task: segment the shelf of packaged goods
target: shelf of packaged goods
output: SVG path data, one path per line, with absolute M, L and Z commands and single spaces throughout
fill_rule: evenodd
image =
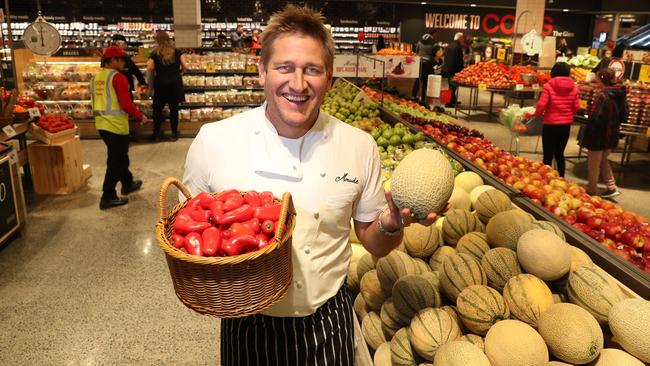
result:
M 57 104 L 68 104 L 85 103 L 89 103 L 92 101 L 89 99 L 85 100 L 40 100 L 36 101 L 37 103 L 46 105 Z M 151 101 L 150 99 L 137 99 L 136 98 L 135 103 Z
M 218 70 L 214 72 L 209 72 L 204 69 L 200 70 L 187 70 L 183 73 L 186 75 L 204 75 L 219 76 L 236 75 L 257 76 L 259 73 L 256 71 L 250 71 L 228 70 Z
M 179 106 L 181 108 L 190 108 L 213 107 L 230 108 L 245 107 L 257 107 L 261 105 L 261 103 L 180 103 Z
M 245 91 L 260 91 L 265 90 L 261 87 L 239 86 L 189 86 L 185 85 L 183 89 L 187 92 L 200 91 L 226 91 L 230 90 Z
M 37 81 L 33 82 L 28 80 L 24 80 L 25 84 L 32 86 L 40 85 L 47 86 L 64 86 L 72 84 L 88 84 L 89 86 L 90 82 L 88 81 Z
M 549 221 L 559 226 L 565 234 L 567 242 L 586 252 L 593 261 L 597 265 L 637 294 L 646 299 L 650 298 L 650 276 L 616 254 L 608 250 L 601 244 L 572 226 L 552 213 L 537 204 L 517 190 L 503 182 L 489 172 L 475 165 L 475 164 L 441 142 L 426 135 L 427 140 L 436 143 L 447 155 L 460 163 L 466 170 L 477 173 L 483 180 L 484 184 L 490 185 L 507 194 L 511 199 L 513 203 L 523 210 L 533 215 L 536 219 Z M 394 113 L 381 107 L 381 119 L 390 124 L 400 122 L 416 132 L 421 131 Z

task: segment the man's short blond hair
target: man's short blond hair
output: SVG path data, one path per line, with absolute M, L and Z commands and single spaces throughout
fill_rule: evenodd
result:
M 268 23 L 261 36 L 261 61 L 265 67 L 272 56 L 274 43 L 277 38 L 284 35 L 295 35 L 311 37 L 323 44 L 323 51 L 327 74 L 331 76 L 333 72 L 333 64 L 335 45 L 330 31 L 325 27 L 322 14 L 308 7 L 300 6 L 289 4 L 282 10 L 272 15 Z

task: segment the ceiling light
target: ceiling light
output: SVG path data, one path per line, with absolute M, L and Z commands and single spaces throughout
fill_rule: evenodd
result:
M 563 12 L 567 12 L 570 10 L 568 9 L 563 9 Z
M 478 5 L 474 4 L 470 4 L 471 7 L 475 7 Z
M 425 2 L 421 2 L 421 5 L 425 5 L 428 3 Z

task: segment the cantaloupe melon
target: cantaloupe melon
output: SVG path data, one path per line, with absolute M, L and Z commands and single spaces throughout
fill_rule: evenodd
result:
M 377 348 L 373 357 L 373 362 L 374 366 L 391 366 L 391 355 L 390 342 L 387 341 L 383 343 Z
M 483 181 L 481 177 L 477 173 L 468 171 L 457 174 L 454 180 L 454 186 L 461 188 L 467 192 L 471 192 L 474 188 L 483 185 Z
M 436 307 L 440 306 L 441 300 L 438 290 L 432 283 L 423 276 L 419 275 L 407 275 L 397 280 L 392 289 L 392 296 L 393 302 L 396 308 L 409 319 L 422 309 L 429 307 Z
M 408 327 L 404 327 L 398 331 L 390 341 L 391 357 L 392 366 L 411 366 L 416 365 L 415 354 L 412 348 L 407 331 Z
M 351 244 L 352 252 L 351 263 L 359 261 L 363 255 L 369 253 L 363 246 L 362 244 L 354 243 Z
M 348 273 L 346 281 L 347 285 L 351 292 L 355 295 L 359 292 L 360 280 L 358 277 L 357 267 L 358 263 L 356 262 L 351 262 L 351 263 L 348 269 Z
M 414 350 L 422 357 L 427 360 L 432 361 L 438 348 L 444 344 L 455 340 L 460 337 L 461 332 L 457 324 L 448 313 L 441 309 L 437 308 L 424 308 L 414 316 L 408 329 L 408 335 Z
M 499 247 L 500 248 L 493 248 L 486 252 L 481 261 L 481 265 L 486 275 L 489 285 L 497 290 L 502 291 L 508 280 L 522 272 L 515 252 L 511 249 Z
M 401 243 L 393 250 L 399 251 L 404 253 L 408 252 L 406 250 L 406 248 L 403 242 L 399 242 Z
M 427 263 L 423 259 L 417 258 L 413 258 L 417 271 L 416 273 L 420 274 L 428 272 L 431 272 L 431 269 Z
M 442 233 L 444 242 L 448 245 L 455 246 L 460 238 L 464 235 L 470 232 L 483 232 L 485 229 L 484 225 L 474 216 L 468 210 L 452 209 L 445 214 L 445 220 L 443 223 L 443 228 Z
M 378 258 L 369 253 L 365 253 L 367 254 L 362 255 L 357 263 L 357 274 L 359 279 L 362 279 L 366 272 L 375 269 Z
M 463 336 L 458 340 L 468 342 L 472 344 L 478 348 L 483 352 L 484 350 L 484 341 L 483 337 L 480 336 L 475 334 L 467 334 Z
M 425 226 L 417 223 L 413 223 L 404 229 L 403 243 L 408 254 L 413 257 L 420 258 L 427 258 L 431 256 L 440 245 L 440 234 L 438 228 L 434 226 Z
M 488 241 L 492 247 L 505 247 L 515 251 L 517 250 L 517 243 L 521 235 L 527 231 L 533 228 L 532 220 L 527 214 L 520 210 L 515 209 L 498 213 L 491 218 L 486 227 L 486 232 Z
M 383 303 L 387 297 L 386 293 L 383 290 L 377 276 L 377 271 L 373 269 L 365 274 L 361 280 L 360 285 L 360 293 L 363 297 L 364 300 L 369 307 L 374 310 L 379 311 Z
M 626 352 L 622 350 L 610 348 L 605 348 L 601 350 L 601 351 L 597 359 L 591 363 L 590 362 L 590 366 L 644 366 L 644 363 L 635 357 Z
M 534 220 L 533 223 L 534 228 L 541 229 L 553 232 L 554 233 L 563 240 L 566 240 L 564 232 L 554 223 L 548 221 L 542 220 Z
M 538 324 L 538 330 L 548 347 L 551 354 L 563 361 L 575 364 L 584 364 L 592 361 L 597 358 L 604 345 L 604 336 L 599 324 L 593 316 L 585 310 L 576 305 L 568 303 L 559 303 L 551 306 L 541 314 Z
M 473 285 L 464 289 L 459 295 L 457 299 L 457 311 L 460 316 L 461 320 L 467 329 L 476 334 L 485 335 L 491 326 L 497 322 L 509 318 L 510 314 L 509 310 L 502 296 L 495 290 L 489 287 L 481 285 Z
M 525 272 L 532 274 L 545 281 L 550 281 L 559 279 L 569 272 L 571 263 L 571 255 L 570 246 L 564 241 L 552 232 L 540 229 L 534 229 L 524 233 L 519 239 L 517 246 L 517 256 L 520 263 Z
M 421 276 L 427 280 L 431 285 L 439 291 L 440 291 L 440 281 L 437 272 L 430 271 L 420 274 L 420 276 Z
M 371 349 L 375 350 L 383 343 L 387 341 L 387 338 L 382 329 L 382 323 L 380 317 L 378 313 L 373 311 L 369 313 L 362 321 L 361 327 L 362 329 L 362 333 L 366 342 Z
M 443 270 L 440 275 L 440 280 L 443 291 L 450 299 L 455 301 L 462 290 L 472 285 L 486 285 L 487 281 L 486 277 L 479 263 L 469 254 L 451 254 L 443 261 Z
M 549 366 L 572 366 L 574 365 L 566 363 L 559 361 L 551 361 L 546 365 Z
M 398 330 L 403 327 L 408 325 L 411 320 L 411 316 L 406 314 L 396 307 L 392 299 L 393 298 L 388 298 L 383 304 L 381 309 L 380 316 L 382 323 L 387 325 L 392 331 L 391 336 Z
M 419 274 L 420 272 L 416 264 L 408 254 L 399 251 L 393 250 L 386 256 L 379 259 L 376 266 L 377 275 L 385 294 L 391 294 L 394 283 L 401 277 L 411 274 Z
M 395 169 L 391 178 L 391 191 L 393 200 L 399 209 L 409 208 L 414 216 L 419 219 L 425 219 L 430 212 L 440 212 L 447 204 L 452 193 L 454 185 L 454 174 L 448 160 L 438 151 L 431 149 L 417 149 L 405 157 Z
M 596 266 L 591 265 L 589 266 L 583 266 L 571 272 L 567 285 L 567 294 L 570 302 L 582 307 L 593 315 L 601 323 L 607 323 L 612 306 L 621 300 L 621 292 L 609 281 L 608 276 L 605 272 Z
M 434 357 L 434 366 L 466 366 L 470 365 L 475 366 L 490 366 L 490 363 L 486 355 L 476 346 L 470 343 L 462 341 L 453 341 L 440 346 Z
M 571 254 L 571 266 L 570 271 L 574 271 L 583 266 L 592 265 L 593 263 L 590 257 L 583 251 L 575 246 L 570 246 Z
M 558 303 L 567 302 L 566 300 L 566 296 L 562 293 L 554 293 L 552 294 L 554 303 Z
M 472 256 L 480 262 L 485 253 L 490 250 L 490 248 L 487 242 L 487 237 L 485 233 L 479 232 L 471 232 L 462 236 L 458 241 L 456 245 L 456 249 L 458 253 L 464 253 L 468 254 Z
M 550 289 L 543 281 L 531 274 L 520 274 L 510 278 L 503 290 L 503 295 L 513 317 L 525 322 L 533 327 L 537 328 L 540 315 L 555 303 Z
M 609 315 L 609 326 L 614 336 L 614 340 L 622 346 L 629 353 L 644 362 L 650 363 L 650 301 L 639 299 L 625 299 L 615 304 L 611 309 Z
M 445 258 L 450 255 L 456 253 L 456 248 L 449 246 L 440 246 L 429 259 L 429 265 L 433 271 L 442 272 L 442 265 Z
M 470 194 L 470 200 L 473 208 L 475 209 L 478 198 L 481 194 L 489 190 L 493 190 L 496 189 L 492 186 L 488 185 L 481 185 L 476 187 L 469 192 Z
M 353 307 L 356 314 L 360 322 L 372 309 L 366 304 L 366 302 L 360 292 L 356 297 L 354 303 Z
M 461 335 L 464 330 L 464 326 L 458 314 L 456 307 L 451 305 L 446 305 L 439 308 L 440 309 L 448 313 L 454 321 L 458 326 L 461 331 Z
M 512 203 L 508 195 L 496 189 L 487 190 L 479 195 L 474 206 L 479 219 L 486 225 L 492 217 L 497 213 L 510 210 L 513 208 Z
M 545 365 L 549 360 L 549 356 L 547 347 L 542 337 L 529 325 L 523 322 L 516 320 L 503 320 L 492 326 L 485 337 L 485 352 L 492 366 L 533 365 Z
M 470 198 L 469 193 L 459 186 L 455 186 L 453 190 L 452 194 L 449 200 L 449 202 L 452 208 L 457 209 L 471 210 L 471 202 Z

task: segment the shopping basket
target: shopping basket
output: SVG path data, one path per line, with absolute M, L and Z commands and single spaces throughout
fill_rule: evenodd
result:
M 177 214 L 187 204 L 187 200 L 176 205 L 166 213 L 166 197 L 169 186 L 175 185 L 189 201 L 191 195 L 187 188 L 176 178 L 167 178 L 161 186 L 159 200 L 159 220 L 156 226 L 156 238 L 165 255 L 176 295 L 184 305 L 199 313 L 222 318 L 238 318 L 258 313 L 278 302 L 286 293 L 292 281 L 291 238 L 296 221 L 296 213 L 290 193 L 284 193 L 281 200 L 282 208 L 279 222 L 286 223 L 276 228 L 275 239 L 271 244 L 261 250 L 231 257 L 205 257 L 190 255 L 174 248 L 170 241 L 172 233 L 172 225 Z

